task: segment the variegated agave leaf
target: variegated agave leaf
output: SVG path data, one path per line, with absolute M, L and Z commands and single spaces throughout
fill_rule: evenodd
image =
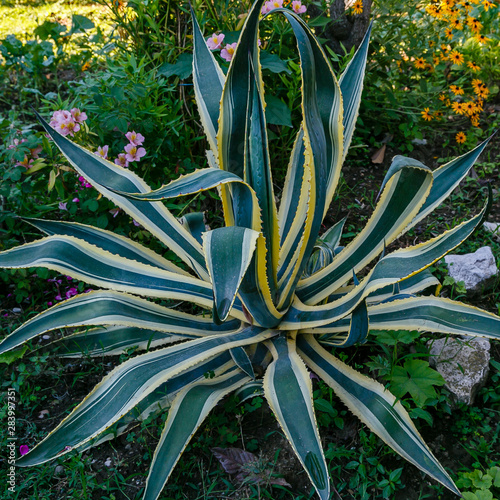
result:
M 259 393 L 265 397 L 321 500 L 330 497 L 330 481 L 314 413 L 310 369 L 321 376 L 353 413 L 395 451 L 458 495 L 457 487 L 424 442 L 402 405 L 385 388 L 341 362 L 326 347 L 345 348 L 365 340 L 371 329 L 422 329 L 449 334 L 471 333 L 490 338 L 500 338 L 500 317 L 479 309 L 440 297 L 416 295 L 425 289 L 440 284 L 427 269 L 472 234 L 480 224 L 486 211 L 430 240 L 386 255 L 386 246 L 426 216 L 448 196 L 468 172 L 489 141 L 434 171 L 413 159 L 397 156 L 385 177 L 374 213 L 362 231 L 345 247 L 340 243 L 344 219 L 320 236 L 322 221 L 333 197 L 354 128 L 360 102 L 369 40 L 369 32 L 338 82 L 323 48 L 303 20 L 289 9 L 275 9 L 272 14 L 285 16 L 296 38 L 301 64 L 302 92 L 302 120 L 293 146 L 279 208 L 274 194 L 266 125 L 264 88 L 258 43 L 258 30 L 264 0 L 257 0 L 248 14 L 226 77 L 208 48 L 193 12 L 194 47 L 193 70 L 194 90 L 209 146 L 209 167 L 199 169 L 153 191 L 135 173 L 99 157 L 57 133 L 40 117 L 41 123 L 76 171 L 180 257 L 190 271 L 185 271 L 140 244 L 110 232 L 82 224 L 31 219 L 27 221 L 45 233 L 46 237 L 0 253 L 0 268 L 46 267 L 88 282 L 102 290 L 75 296 L 33 317 L 0 342 L 0 353 L 11 350 L 47 331 L 68 327 L 80 330 L 58 342 L 60 356 L 118 354 L 136 347 L 140 353 L 112 370 L 74 410 L 43 441 L 18 461 L 18 465 L 35 465 L 60 456 L 72 449 L 83 450 L 125 432 L 129 423 L 171 407 L 151 467 L 143 498 L 156 500 L 184 449 L 211 409 L 225 395 L 237 390 L 245 399 Z M 203 214 L 191 213 L 177 221 L 161 201 L 214 188 L 220 190 L 226 227 L 206 229 Z M 200 316 L 169 309 L 146 298 L 188 301 L 207 311 Z M 356 276 L 370 264 L 372 269 L 359 282 Z

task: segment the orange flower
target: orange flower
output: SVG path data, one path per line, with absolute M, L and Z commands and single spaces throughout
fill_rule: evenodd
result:
M 483 34 L 478 34 L 480 33 L 476 34 L 474 38 L 478 43 L 483 44 L 491 40 L 491 39 L 487 37 Z
M 464 109 L 466 114 L 471 115 L 473 115 L 477 110 L 477 108 L 474 102 L 472 101 L 468 101 L 463 104 Z
M 424 69 L 426 66 L 426 62 L 423 57 L 420 57 L 416 59 L 413 64 L 418 69 Z
M 488 8 L 493 8 L 495 7 L 495 3 L 494 3 L 489 0 L 483 0 L 483 6 L 485 11 L 487 11 L 490 9 Z
M 354 13 L 358 15 L 363 13 L 363 5 L 362 0 L 356 0 L 352 7 L 353 7 Z
M 461 21 L 458 19 L 453 19 L 450 24 L 453 28 L 458 30 L 462 30 L 463 26 Z
M 460 133 L 457 133 L 455 138 L 457 143 L 459 144 L 463 144 L 466 140 L 466 135 L 462 132 L 458 132 Z
M 456 95 L 463 95 L 464 93 L 463 89 L 460 87 L 452 84 L 449 88 L 450 88 L 450 91 L 454 93 Z
M 455 102 L 452 103 L 452 108 L 455 112 L 457 114 L 465 114 L 465 111 L 463 103 L 455 101 Z
M 438 56 L 433 56 L 433 62 L 436 67 L 441 61 L 440 57 Z
M 439 96 L 439 100 L 443 101 L 444 102 L 446 98 L 445 94 L 440 94 Z
M 448 39 L 452 39 L 453 37 L 453 32 L 451 28 L 445 28 L 445 35 Z
M 489 94 L 489 90 L 485 84 L 481 80 L 477 79 L 472 79 L 472 84 L 474 91 L 478 96 L 482 98 L 486 98 Z
M 449 55 L 449 60 L 455 64 L 458 65 L 462 65 L 464 61 L 464 57 L 461 53 L 456 50 L 453 50 Z
M 467 65 L 472 71 L 476 72 L 480 70 L 481 69 L 479 65 L 472 61 L 468 61 L 467 64 Z
M 470 16 L 467 20 L 467 23 L 473 32 L 478 33 L 481 29 L 483 25 L 482 24 L 479 20 L 471 17 Z
M 433 119 L 433 115 L 430 112 L 429 108 L 424 108 L 424 111 L 421 112 L 422 118 L 427 121 L 431 121 Z
M 463 1 L 461 5 L 467 13 L 471 11 L 472 10 L 472 6 L 471 2 L 467 1 Z
M 90 62 L 88 61 L 86 61 L 82 67 L 81 70 L 83 72 L 87 70 L 90 66 Z
M 473 115 L 470 117 L 471 123 L 474 127 L 478 127 L 479 126 L 479 122 L 480 120 L 478 115 Z
M 476 102 L 476 110 L 478 113 L 482 111 L 483 110 L 483 106 L 484 102 L 482 99 L 478 99 Z

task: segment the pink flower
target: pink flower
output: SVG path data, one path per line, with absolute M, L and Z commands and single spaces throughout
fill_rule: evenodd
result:
M 29 159 L 27 155 L 25 155 L 24 159 L 21 161 L 16 162 L 15 166 L 22 166 L 28 169 L 30 168 L 33 162 L 33 159 Z
M 65 211 L 67 211 L 67 203 L 65 202 L 60 202 L 59 205 L 59 209 Z
M 116 207 L 108 211 L 110 212 L 108 213 L 112 214 L 113 218 L 117 218 L 115 217 L 121 212 L 121 208 L 117 207 Z
M 97 155 L 103 158 L 103 159 L 107 159 L 107 157 L 109 146 L 107 145 L 102 146 L 104 147 L 99 146 L 97 151 L 94 153 Z
M 24 138 L 20 140 L 18 139 L 14 139 L 13 144 L 9 145 L 8 148 L 9 149 L 16 149 L 18 145 L 19 145 L 27 141 L 27 139 L 24 139 Z
M 26 455 L 29 451 L 29 447 L 26 445 L 21 445 L 19 449 L 20 453 L 21 456 Z
M 91 184 L 87 182 L 83 176 L 79 176 L 78 180 L 81 184 L 81 187 L 84 188 L 91 188 L 92 186 Z
M 282 8 L 283 6 L 283 0 L 270 0 L 266 2 L 262 8 L 261 12 L 262 14 L 266 14 L 271 11 L 277 8 Z
M 52 127 L 56 128 L 58 123 L 69 119 L 72 119 L 72 116 L 70 112 L 66 110 L 58 110 L 53 113 L 50 123 Z
M 75 122 L 80 123 L 81 123 L 87 119 L 87 116 L 85 112 L 81 112 L 80 109 L 76 108 L 72 108 L 70 112 Z
M 69 298 L 78 294 L 78 292 L 77 288 L 71 287 L 73 288 L 69 288 L 66 292 L 66 298 L 69 299 Z
M 79 198 L 76 197 L 72 199 L 73 204 L 74 203 L 78 203 L 80 201 Z
M 30 153 L 33 159 L 37 159 L 39 156 L 39 155 L 43 149 L 42 147 L 36 147 L 38 148 L 30 149 Z
M 142 145 L 145 139 L 145 137 L 141 134 L 134 131 L 130 132 L 127 132 L 126 137 L 129 141 L 132 144 L 136 146 Z
M 115 158 L 114 163 L 123 167 L 128 167 L 129 165 L 129 163 L 126 157 L 126 154 L 124 153 L 120 153 L 116 159 Z
M 207 40 L 207 45 L 210 50 L 216 50 L 220 48 L 225 36 L 223 33 L 218 34 L 214 34 L 210 36 Z
M 71 116 L 71 118 L 57 122 L 54 128 L 62 135 L 65 136 L 69 135 L 73 137 L 75 132 L 78 132 L 80 129 L 80 125 L 74 121 Z
M 227 61 L 231 61 L 233 57 L 235 50 L 236 50 L 237 42 L 236 42 L 232 44 L 227 44 L 221 52 L 221 57 Z
M 292 8 L 295 13 L 300 14 L 301 14 L 305 13 L 307 9 L 306 6 L 302 5 L 301 1 L 299 0 L 293 0 L 292 4 Z
M 128 162 L 135 161 L 140 161 L 141 158 L 145 155 L 146 155 L 146 151 L 143 147 L 138 148 L 133 143 L 129 143 L 129 144 L 125 146 L 126 155 L 126 159 Z

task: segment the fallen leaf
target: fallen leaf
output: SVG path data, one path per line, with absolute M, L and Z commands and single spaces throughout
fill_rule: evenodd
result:
M 374 153 L 371 158 L 372 163 L 376 164 L 380 164 L 383 163 L 385 155 L 386 148 L 386 144 L 383 144 L 381 148 Z

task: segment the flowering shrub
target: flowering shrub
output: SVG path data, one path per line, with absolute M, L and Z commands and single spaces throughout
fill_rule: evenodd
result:
M 378 4 L 375 12 L 380 21 L 374 31 L 374 51 L 368 69 L 371 85 L 366 89 L 370 96 L 365 103 L 367 113 L 373 112 L 373 126 L 377 135 L 382 133 L 403 134 L 405 139 L 420 138 L 422 129 L 431 135 L 435 127 L 424 127 L 439 122 L 439 129 L 441 133 L 449 127 L 448 137 L 451 142 L 474 144 L 478 137 L 484 136 L 483 128 L 495 129 L 488 103 L 498 92 L 499 70 L 495 61 L 498 57 L 499 51 L 495 33 L 498 29 L 499 4 L 483 0 L 462 1 L 454 0 L 417 2 L 413 1 L 403 3 L 391 1 Z M 388 100 L 391 104 L 387 110 L 382 111 Z

